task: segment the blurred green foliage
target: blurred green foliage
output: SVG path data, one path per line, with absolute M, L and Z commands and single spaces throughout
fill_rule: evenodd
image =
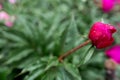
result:
M 4 10 L 10 14 L 15 15 L 16 15 L 16 20 L 14 25 L 11 29 L 7 27 L 2 24 L 0 24 L 1 28 L 0 29 L 0 80 L 82 80 L 103 80 L 104 78 L 104 62 L 105 58 L 104 53 L 104 49 L 102 50 L 91 49 L 89 50 L 90 45 L 84 47 L 79 50 L 73 54 L 67 57 L 63 63 L 59 63 L 58 58 L 60 55 L 74 47 L 82 43 L 87 40 L 88 33 L 91 26 L 95 21 L 99 21 L 103 18 L 105 22 L 107 22 L 111 23 L 115 25 L 120 20 L 120 16 L 118 16 L 119 12 L 110 12 L 109 14 L 105 14 L 100 8 L 96 6 L 93 0 L 38 0 L 33 1 L 27 0 L 18 0 L 16 4 L 15 5 L 9 4 L 11 3 L 5 2 L 3 3 L 4 7 L 3 11 Z M 115 44 L 116 44 L 120 43 L 118 35 L 120 34 L 116 33 L 115 36 Z

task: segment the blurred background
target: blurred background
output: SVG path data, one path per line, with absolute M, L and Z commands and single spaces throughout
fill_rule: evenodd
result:
M 116 44 L 120 45 L 120 1 L 118 0 L 114 1 L 114 4 L 107 2 L 107 5 L 110 5 L 108 8 L 103 5 L 103 0 L 0 0 L 0 80 L 105 80 L 105 72 L 104 63 L 107 58 L 105 55 L 105 51 Z M 104 49 L 96 49 L 95 47 L 89 50 L 90 44 L 82 48 L 66 58 L 63 63 L 58 62 L 58 57 L 62 54 L 80 44 L 86 41 L 88 38 L 89 29 L 95 21 L 104 21 L 105 23 L 109 23 L 113 25 L 117 28 L 117 32 L 113 35 L 115 39 L 113 45 Z M 120 80 L 120 68 L 117 64 L 116 75 Z

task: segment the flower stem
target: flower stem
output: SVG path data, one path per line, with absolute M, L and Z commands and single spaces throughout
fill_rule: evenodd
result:
M 65 57 L 66 59 L 66 57 L 79 49 L 84 46 L 91 42 L 91 40 L 87 40 L 87 41 L 72 49 L 68 51 L 62 55 L 57 59 L 61 62 L 62 62 Z
M 113 60 L 109 59 L 105 61 L 105 80 L 116 80 L 115 69 L 116 71 L 116 65 L 117 65 Z

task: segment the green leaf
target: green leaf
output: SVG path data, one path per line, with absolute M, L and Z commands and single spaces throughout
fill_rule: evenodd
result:
M 84 62 L 84 64 L 90 60 L 93 54 L 95 49 L 94 48 L 93 46 L 89 51 L 84 59 L 85 59 Z
M 60 71 L 58 77 L 57 75 L 56 79 L 60 79 L 61 77 L 61 80 L 74 80 L 74 79 L 71 74 L 69 74 L 62 66 L 59 71 Z
M 47 70 L 53 66 L 58 66 L 58 62 L 59 63 L 57 59 L 52 59 L 54 60 L 50 60 L 47 65 L 45 69 L 46 70 Z
M 10 64 L 14 62 L 18 61 L 27 56 L 34 51 L 30 49 L 25 49 L 27 50 L 24 50 L 20 52 L 16 53 L 18 55 L 13 56 L 8 59 L 9 60 L 4 63 L 6 64 Z
M 75 80 L 81 80 L 81 77 L 77 68 L 77 67 L 72 64 L 64 63 L 65 69 L 67 71 L 73 76 Z
M 10 69 L 6 68 L 5 66 L 1 66 L 0 69 L 0 80 L 7 80 L 7 77 Z
M 91 45 L 85 53 L 80 62 L 79 66 L 84 64 L 88 61 L 89 61 L 92 56 L 94 52 L 94 50 L 95 50 L 93 45 Z
M 51 67 L 50 69 L 46 71 L 44 75 L 42 76 L 41 80 L 54 80 L 57 75 L 58 72 L 57 67 Z
M 56 15 L 55 19 L 53 19 L 53 24 L 52 24 L 50 29 L 47 33 L 46 38 L 46 40 L 51 38 L 51 35 L 52 37 L 54 33 L 57 29 L 60 23 L 62 15 Z
M 3 47 L 7 42 L 7 40 L 6 39 L 2 39 L 1 37 L 0 42 L 0 47 Z
M 82 42 L 84 38 L 81 36 L 80 35 L 78 31 L 76 22 L 75 18 L 75 14 L 74 12 L 71 16 L 70 24 L 68 30 L 67 34 L 66 38 L 67 36 L 65 43 L 66 44 L 64 48 L 64 50 L 68 50 L 71 49 L 76 46 L 80 43 L 81 43 L 81 40 Z
M 61 44 L 59 47 L 60 52 L 59 52 L 60 54 L 63 50 L 65 45 L 66 38 L 67 40 L 67 35 L 69 26 L 67 26 L 62 33 L 61 36 L 60 42 Z
M 34 80 L 39 76 L 45 72 L 44 68 L 40 68 L 36 70 L 31 73 L 30 75 L 26 76 L 24 80 Z
M 31 72 L 37 69 L 38 68 L 42 67 L 42 64 L 39 64 L 35 65 L 30 65 L 24 68 L 22 72 L 20 73 L 23 73 L 27 71 Z
M 24 42 L 25 43 L 23 38 L 22 38 L 19 36 L 18 36 L 15 34 L 8 32 L 3 31 L 3 33 L 2 33 L 4 37 L 8 39 L 9 40 L 11 40 L 17 42 Z

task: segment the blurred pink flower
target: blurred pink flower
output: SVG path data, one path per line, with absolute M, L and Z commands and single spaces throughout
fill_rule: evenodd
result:
M 5 20 L 9 20 L 10 17 L 9 14 L 4 11 L 1 11 L 0 14 L 0 20 L 3 20 L 1 21 Z
M 116 63 L 120 64 L 120 45 L 116 45 L 111 48 L 107 50 L 106 50 L 105 54 L 110 58 L 114 60 Z
M 102 0 L 102 8 L 104 12 L 110 12 L 113 8 L 115 4 L 115 0 Z
M 119 4 L 120 4 L 120 0 L 116 0 L 116 3 Z
M 13 22 L 9 21 L 6 21 L 5 24 L 7 27 L 12 27 L 13 26 Z
M 1 11 L 0 14 L 0 21 L 3 21 L 6 26 L 8 27 L 12 27 L 14 22 L 16 18 L 15 16 L 11 16 L 7 13 L 5 11 Z
M 16 2 L 16 0 L 9 0 L 9 1 L 11 4 L 15 4 Z

